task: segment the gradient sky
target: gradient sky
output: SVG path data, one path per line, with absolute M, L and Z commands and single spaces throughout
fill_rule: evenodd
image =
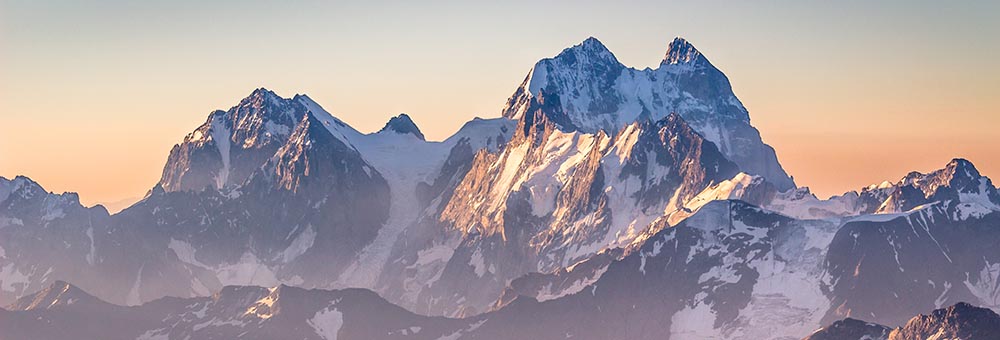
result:
M 409 1 L 355 4 L 326 1 L 56 1 L 0 0 L 0 176 L 28 175 L 53 192 L 76 191 L 87 204 L 141 197 L 158 179 L 170 147 L 203 122 L 211 110 L 231 107 L 257 87 L 267 87 L 286 97 L 305 92 L 331 112 L 362 131 L 377 131 L 391 115 L 407 111 L 430 139 L 443 139 L 472 117 L 495 117 L 534 62 L 595 35 L 626 65 L 640 68 L 657 66 L 671 38 L 683 35 L 728 76 L 766 142 L 776 148 L 781 163 L 797 182 L 824 197 L 885 180 L 897 180 L 911 170 L 927 171 L 941 167 L 953 157 L 968 157 L 984 174 L 1000 179 L 1000 1 L 915 1 L 811 3 L 796 1 L 741 2 L 511 1 L 492 3 Z

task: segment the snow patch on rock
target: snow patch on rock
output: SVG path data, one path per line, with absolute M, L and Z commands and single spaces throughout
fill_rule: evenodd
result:
M 995 310 L 1000 308 L 1000 263 L 989 263 L 987 260 L 984 266 L 979 273 L 967 274 L 967 278 L 963 282 L 972 294 L 978 298 L 980 303 L 987 307 L 991 308 Z
M 230 141 L 231 132 L 224 120 L 224 115 L 220 114 L 216 114 L 213 118 L 209 132 L 213 141 L 217 148 L 220 155 L 223 167 L 216 176 L 216 186 L 220 189 L 224 187 L 228 183 L 228 179 L 230 172 L 230 161 L 231 139 Z
M 209 268 L 209 266 L 198 261 L 195 256 L 196 251 L 190 243 L 172 238 L 168 244 L 168 249 L 172 250 L 178 258 L 182 262 L 204 268 Z
M 343 314 L 332 306 L 331 306 L 319 311 L 311 318 L 307 322 L 323 340 L 336 340 L 340 329 L 343 325 Z
M 289 263 L 305 253 L 307 251 L 313 246 L 317 233 L 315 229 L 312 225 L 308 225 L 305 231 L 298 234 L 296 238 L 291 243 L 282 253 L 282 259 L 284 263 Z
M 216 272 L 220 282 L 223 285 L 237 285 L 260 286 L 269 287 L 279 285 L 280 281 L 270 267 L 263 263 L 252 252 L 245 252 L 237 263 L 228 264 L 216 268 Z

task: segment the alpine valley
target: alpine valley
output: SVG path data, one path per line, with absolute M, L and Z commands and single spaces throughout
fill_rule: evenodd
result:
M 1000 190 L 967 159 L 942 160 L 940 170 L 908 175 L 821 200 L 787 174 L 734 93 L 727 77 L 687 40 L 674 38 L 657 69 L 625 67 L 598 39 L 590 38 L 534 65 L 495 118 L 473 119 L 444 141 L 428 141 L 408 114 L 392 117 L 379 132 L 361 133 L 304 94 L 286 98 L 260 87 L 227 111 L 216 110 L 169 152 L 160 179 L 138 203 L 112 215 L 103 206 L 85 207 L 75 193 L 53 194 L 28 177 L 0 178 L 0 306 L 0 339 L 832 339 L 1000 339 L 1000 207 Z

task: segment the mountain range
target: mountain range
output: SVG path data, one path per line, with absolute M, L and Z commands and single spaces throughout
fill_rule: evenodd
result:
M 931 173 L 916 173 L 821 200 L 786 173 L 736 97 L 727 77 L 687 40 L 674 38 L 657 69 L 625 67 L 598 39 L 590 38 L 534 65 L 496 118 L 473 119 L 444 141 L 428 141 L 410 115 L 393 116 L 379 132 L 361 133 L 304 94 L 286 98 L 261 87 L 227 111 L 217 110 L 169 151 L 160 179 L 140 201 L 112 215 L 102 206 L 84 207 L 75 193 L 54 194 L 27 177 L 0 178 L 0 304 L 1 338 L 183 339 L 244 338 L 389 339 L 619 338 L 624 339 L 840 339 L 857 333 L 870 338 L 915 339 L 941 324 L 946 336 L 973 339 L 999 337 L 988 310 L 1000 307 L 1000 191 L 967 160 L 955 159 Z M 978 320 L 959 327 L 949 315 Z M 914 322 L 914 315 L 932 310 L 944 310 Z
M 282 285 L 270 288 L 242 286 L 228 286 L 209 297 L 179 298 L 164 298 L 138 306 L 126 307 L 109 304 L 66 282 L 57 281 L 44 290 L 24 297 L 0 312 L 0 326 L 4 331 L 0 336 L 4 339 L 234 339 L 442 339 L 545 338 L 562 335 L 563 327 L 554 332 L 533 333 L 534 329 L 505 328 L 537 315 L 522 315 L 523 307 L 501 310 L 462 319 L 421 316 L 394 305 L 366 289 L 310 290 Z M 959 303 L 912 317 L 903 325 L 895 328 L 850 318 L 840 320 L 807 334 L 802 340 L 913 340 L 936 339 L 994 339 L 1000 330 L 1000 315 L 989 309 Z M 585 338 L 621 338 L 630 336 L 634 329 L 625 329 L 627 333 L 601 332 L 600 336 L 583 332 Z M 569 330 L 563 337 L 574 338 L 577 333 Z

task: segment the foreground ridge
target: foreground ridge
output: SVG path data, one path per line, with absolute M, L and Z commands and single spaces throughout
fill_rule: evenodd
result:
M 947 308 L 937 309 L 927 315 L 916 315 L 903 325 L 894 329 L 884 326 L 848 318 L 837 322 L 828 327 L 822 328 L 802 340 L 857 340 L 861 339 L 878 340 L 910 340 L 943 339 L 983 340 L 1000 338 L 1000 315 L 989 309 L 974 306 L 964 302 L 960 302 Z

